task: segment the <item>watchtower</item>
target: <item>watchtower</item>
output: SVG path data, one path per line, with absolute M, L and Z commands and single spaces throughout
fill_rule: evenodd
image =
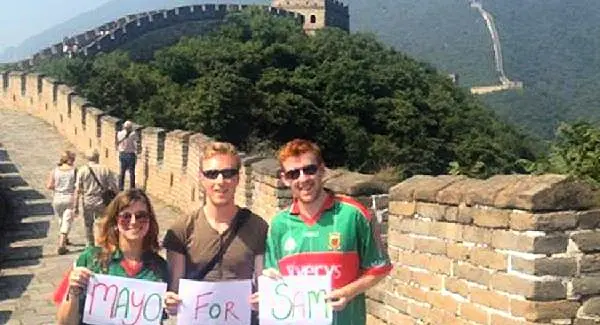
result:
M 347 31 L 349 31 L 349 9 L 347 5 L 337 0 L 272 0 L 272 7 L 279 8 L 298 13 L 304 16 L 305 23 L 304 26 L 304 30 L 308 33 L 313 33 L 317 30 L 326 27 L 337 27 Z

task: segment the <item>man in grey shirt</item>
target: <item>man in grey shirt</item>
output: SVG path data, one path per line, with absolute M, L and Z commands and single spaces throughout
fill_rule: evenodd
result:
M 84 221 L 86 232 L 86 240 L 88 246 L 95 246 L 94 233 L 94 226 L 95 220 L 102 217 L 105 207 L 102 196 L 103 189 L 112 189 L 117 191 L 117 186 L 114 174 L 106 167 L 99 164 L 99 154 L 97 150 L 91 150 L 86 153 L 87 164 L 79 167 L 77 174 L 74 207 L 75 214 L 78 214 L 79 199 L 82 197 L 82 205 Z

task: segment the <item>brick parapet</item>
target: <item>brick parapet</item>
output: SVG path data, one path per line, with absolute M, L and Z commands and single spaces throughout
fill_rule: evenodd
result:
M 370 324 L 519 324 L 581 324 L 600 315 L 597 303 L 600 291 L 596 276 L 600 270 L 595 254 L 600 251 L 600 233 L 597 228 L 600 210 L 596 209 L 595 191 L 587 184 L 562 175 L 523 176 L 503 175 L 484 180 L 475 180 L 460 176 L 416 176 L 393 187 L 390 191 L 388 234 L 388 251 L 395 266 L 393 273 L 378 286 L 369 291 Z

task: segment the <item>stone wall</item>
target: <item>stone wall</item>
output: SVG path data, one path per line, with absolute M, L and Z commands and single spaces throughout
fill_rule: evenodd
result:
M 395 264 L 394 272 L 382 284 L 370 291 L 369 309 L 372 324 L 580 324 L 595 324 L 593 319 L 600 315 L 600 235 L 598 231 L 600 209 L 595 209 L 595 194 L 589 186 L 560 175 L 526 176 L 507 176 L 501 175 L 484 181 L 455 176 L 417 176 L 393 187 L 390 191 L 388 243 L 390 255 Z
M 18 64 L 22 67 L 28 67 L 48 58 L 65 56 L 69 53 L 64 51 L 65 47 L 77 44 L 78 53 L 85 55 L 94 55 L 100 52 L 110 52 L 127 42 L 149 32 L 190 21 L 222 21 L 228 13 L 240 11 L 249 6 L 237 4 L 203 4 L 199 5 L 184 6 L 166 10 L 146 12 L 126 16 L 104 24 L 96 28 L 71 37 L 66 38 L 63 42 L 55 44 L 33 55 L 31 59 L 25 60 Z M 273 7 L 256 5 L 251 7 L 257 7 L 275 16 L 292 17 L 300 23 L 304 23 L 304 17 L 299 13 Z M 336 14 L 339 10 L 339 5 L 331 6 Z
M 2 81 L 0 92 L 0 106 L 25 111 L 46 121 L 54 127 L 79 150 L 97 149 L 100 153 L 100 162 L 117 172 L 119 167 L 116 143 L 116 134 L 124 121 L 109 115 L 98 108 L 92 107 L 89 103 L 70 88 L 51 79 L 35 74 L 27 74 L 19 72 L 7 72 L 2 74 Z M 202 146 L 211 139 L 203 134 L 179 130 L 167 131 L 161 128 L 134 125 L 141 139 L 138 154 L 138 163 L 136 167 L 136 184 L 167 203 L 180 209 L 185 212 L 197 208 L 204 198 L 198 182 L 199 159 Z M 236 200 L 239 205 L 249 207 L 268 220 L 280 209 L 288 205 L 291 201 L 290 193 L 278 178 L 278 163 L 272 158 L 244 156 L 241 172 L 239 189 L 236 194 Z M 375 181 L 372 175 L 363 175 L 342 171 L 329 171 L 327 185 L 339 193 L 353 195 L 375 209 L 373 213 L 384 219 L 387 204 L 385 199 L 388 188 Z

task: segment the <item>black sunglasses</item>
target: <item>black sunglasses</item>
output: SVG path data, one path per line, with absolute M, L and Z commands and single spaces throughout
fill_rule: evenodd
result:
M 219 175 L 222 175 L 223 179 L 230 179 L 238 175 L 240 170 L 232 168 L 231 169 L 213 170 L 209 170 L 201 171 L 204 176 L 205 177 L 209 179 L 217 179 Z
M 291 180 L 295 180 L 299 178 L 301 174 L 301 173 L 305 175 L 315 175 L 319 169 L 318 165 L 314 164 L 309 164 L 311 165 L 304 166 L 300 168 L 288 170 L 283 173 L 285 178 Z
M 125 226 L 129 225 L 133 216 L 135 216 L 136 220 L 136 222 L 141 223 L 145 223 L 149 222 L 150 214 L 146 211 L 139 211 L 134 213 L 126 212 L 122 212 L 118 214 L 118 218 L 117 219 L 118 223 L 124 226 Z

